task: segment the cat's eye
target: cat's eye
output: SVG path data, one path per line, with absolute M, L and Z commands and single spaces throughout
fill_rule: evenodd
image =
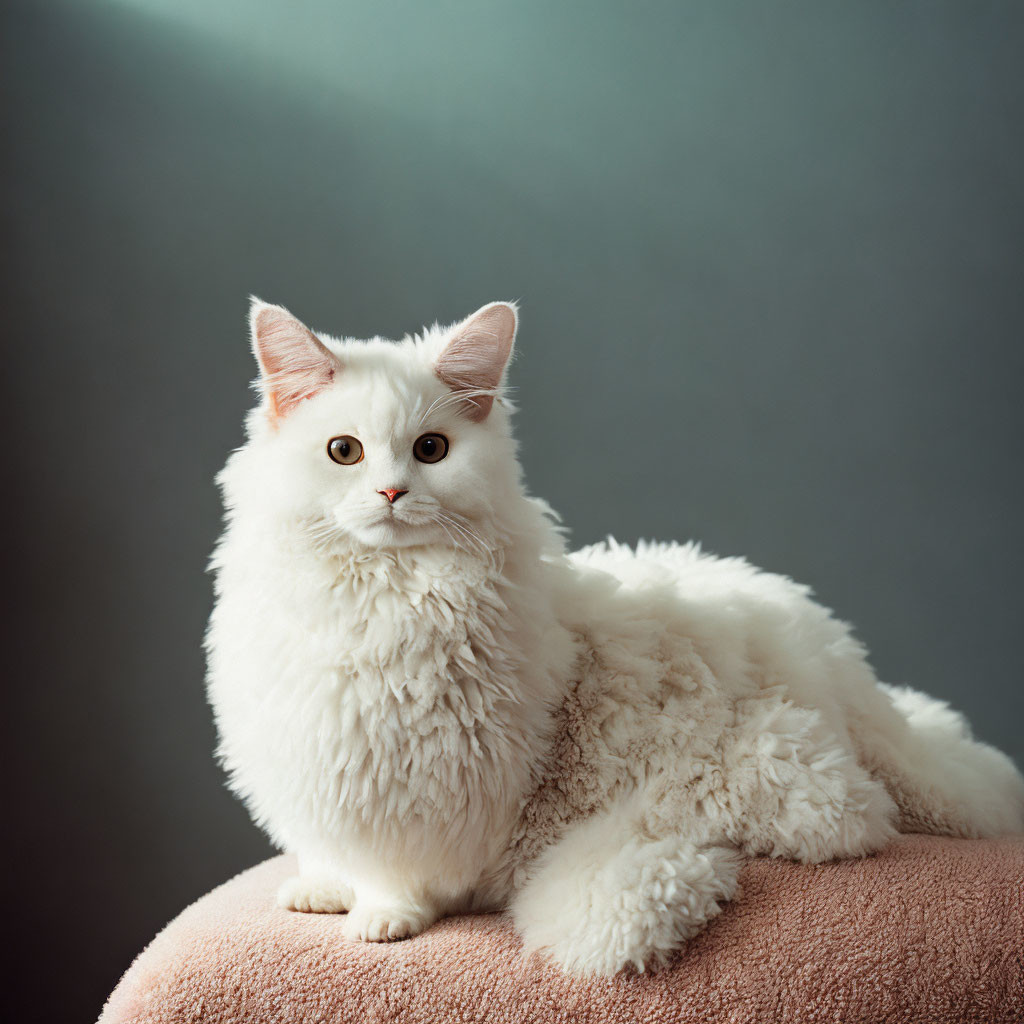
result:
M 349 434 L 332 438 L 328 444 L 328 453 L 331 459 L 337 463 L 344 465 L 350 465 L 360 462 L 363 458 L 363 448 L 359 440 Z
M 413 447 L 413 454 L 418 461 L 429 464 L 436 463 L 445 458 L 449 450 L 449 443 L 447 438 L 443 435 L 435 433 L 429 433 L 423 435 L 416 440 Z

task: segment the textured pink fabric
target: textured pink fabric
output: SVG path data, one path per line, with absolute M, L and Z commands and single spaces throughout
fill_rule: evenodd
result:
M 387 945 L 359 944 L 342 938 L 339 916 L 294 914 L 275 907 L 273 892 L 294 866 L 282 856 L 249 870 L 198 901 L 170 924 L 136 960 L 112 995 L 100 1019 L 103 1024 L 283 1024 L 287 1022 L 394 1024 L 551 1022 L 672 1024 L 721 1022 L 882 1024 L 889 1022 L 1020 1024 L 1024 1017 L 1024 839 L 977 841 L 907 835 L 875 857 L 816 866 L 761 859 L 744 869 L 741 895 L 667 968 L 658 973 L 596 980 L 571 979 L 536 957 L 524 958 L 512 927 L 502 914 L 444 920 L 413 940 Z

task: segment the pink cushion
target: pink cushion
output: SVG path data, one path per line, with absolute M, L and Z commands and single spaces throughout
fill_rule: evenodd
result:
M 844 1022 L 980 1022 L 995 1024 L 1024 1021 L 1024 839 L 980 841 L 906 835 L 881 855 L 811 867 L 761 858 L 744 869 L 741 895 L 667 968 L 658 973 L 593 980 L 569 978 L 537 957 L 524 958 L 510 922 L 501 914 L 447 919 L 413 940 L 386 945 L 354 943 L 341 937 L 341 917 L 287 912 L 274 905 L 274 890 L 294 869 L 289 857 L 277 857 L 241 874 L 198 901 L 167 926 L 131 966 L 108 1001 L 100 1024 L 339 1022 L 579 1022 L 583 1024 L 698 1022 Z

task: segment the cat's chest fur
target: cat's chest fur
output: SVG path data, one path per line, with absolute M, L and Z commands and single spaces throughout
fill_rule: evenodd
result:
M 322 559 L 304 571 L 293 562 L 265 569 L 262 579 L 245 582 L 243 572 L 223 594 L 213 629 L 248 635 L 236 638 L 236 651 L 246 663 L 255 701 L 244 711 L 252 726 L 243 732 L 264 751 L 263 764 L 278 777 L 274 787 L 238 785 L 249 799 L 275 801 L 260 817 L 283 825 L 277 838 L 284 846 L 339 845 L 375 856 L 442 860 L 470 829 L 499 843 L 497 832 L 528 785 L 534 743 L 543 742 L 547 723 L 539 719 L 536 701 L 522 701 L 522 653 L 530 637 L 515 609 L 516 595 L 501 573 L 485 562 L 440 551 Z M 252 764 L 252 758 L 225 745 L 225 761 Z

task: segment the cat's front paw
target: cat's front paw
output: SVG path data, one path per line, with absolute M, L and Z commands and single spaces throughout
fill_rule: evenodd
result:
M 287 880 L 278 890 L 277 899 L 279 905 L 291 910 L 310 913 L 346 913 L 354 903 L 352 889 L 346 883 L 336 880 L 301 875 Z
M 430 908 L 413 904 L 399 904 L 379 905 L 357 903 L 348 916 L 342 928 L 343 933 L 347 938 L 358 941 L 387 942 L 413 937 L 424 930 L 437 919 L 437 914 Z

